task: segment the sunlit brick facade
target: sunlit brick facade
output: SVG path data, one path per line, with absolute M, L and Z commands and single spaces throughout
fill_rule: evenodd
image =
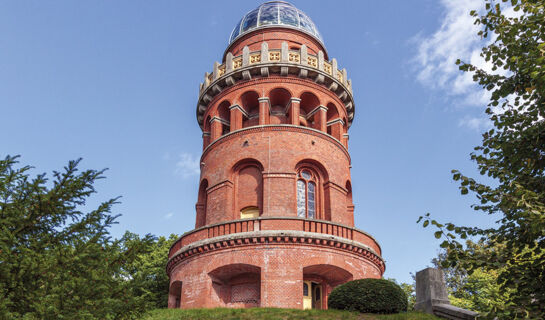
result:
M 312 22 L 305 14 L 286 2 L 276 1 L 266 3 L 245 15 L 233 32 L 221 64 L 215 62 L 211 73 L 206 73 L 200 88 L 197 109 L 197 120 L 203 132 L 203 149 L 195 229 L 184 234 L 170 249 L 167 270 L 170 280 L 169 308 L 239 307 L 326 308 L 328 295 L 335 286 L 354 279 L 382 277 L 385 267 L 379 244 L 368 234 L 354 227 L 354 216 L 348 147 L 348 130 L 354 117 L 354 104 L 351 83 L 345 69 L 340 70 L 335 59 L 330 60 L 320 35 Z

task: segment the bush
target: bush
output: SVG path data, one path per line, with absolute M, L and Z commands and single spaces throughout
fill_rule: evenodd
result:
M 390 281 L 382 279 L 363 279 L 348 282 L 335 288 L 328 297 L 328 308 L 344 310 L 357 311 L 364 313 L 398 313 L 402 311 L 407 311 L 408 301 L 406 294 L 398 285 Z

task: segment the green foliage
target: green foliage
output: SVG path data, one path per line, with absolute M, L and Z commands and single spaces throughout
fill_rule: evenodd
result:
M 275 320 L 279 319 L 290 320 L 394 320 L 439 320 L 435 316 L 423 313 L 415 312 L 385 315 L 377 314 L 363 314 L 355 312 L 332 310 L 309 310 L 289 309 L 267 308 L 232 309 L 230 308 L 217 308 L 213 309 L 190 309 L 186 310 L 176 309 L 159 309 L 148 312 L 141 320 L 177 320 L 181 319 L 188 320 L 214 320 L 218 319 L 229 320 Z
M 398 283 L 395 279 L 391 278 L 387 278 L 386 280 L 394 282 L 395 284 L 400 286 L 401 288 L 405 293 L 407 297 L 408 305 L 407 310 L 412 311 L 414 310 L 414 306 L 416 301 L 415 284 L 414 281 L 413 281 L 413 284 L 403 283 Z M 414 280 L 414 276 L 413 274 L 413 280 Z
M 493 185 L 484 184 L 453 169 L 453 179 L 460 182 L 460 190 L 462 194 L 474 193 L 479 202 L 472 207 L 476 210 L 498 217 L 496 226 L 489 228 L 455 225 L 451 223 L 440 223 L 430 218 L 429 214 L 419 219 L 425 228 L 430 223 L 438 228 L 436 235 L 445 239 L 440 246 L 449 250 L 442 266 L 456 267 L 472 274 L 479 270 L 485 273 L 496 273 L 501 296 L 507 297 L 507 301 L 482 316 L 486 318 L 511 319 L 517 318 L 534 319 L 545 319 L 545 104 L 545 0 L 539 0 L 485 0 L 486 12 L 482 15 L 474 11 L 470 14 L 475 17 L 475 23 L 483 27 L 479 33 L 484 38 L 493 38 L 492 43 L 483 48 L 481 55 L 492 67 L 492 71 L 488 72 L 470 64 L 457 61 L 462 71 L 472 72 L 474 80 L 491 93 L 490 105 L 485 111 L 495 127 L 484 133 L 482 145 L 476 147 L 470 158 L 477 163 L 481 175 L 485 175 L 494 180 Z M 476 250 L 462 242 L 468 238 L 476 238 L 482 244 L 482 250 Z M 516 15 L 503 15 L 507 7 L 512 7 Z
M 508 303 L 511 292 L 506 293 L 502 291 L 497 281 L 499 272 L 496 270 L 491 270 L 485 271 L 481 268 L 475 270 L 469 274 L 464 270 L 462 270 L 457 267 L 443 268 L 445 275 L 448 293 L 451 304 L 463 308 L 485 314 L 491 313 L 495 310 L 501 310 L 504 304 Z M 446 250 L 440 253 L 438 257 L 432 260 L 435 267 L 441 268 L 441 263 L 446 260 L 447 254 Z M 473 250 L 483 250 L 481 245 L 469 242 L 467 246 Z
M 109 214 L 117 199 L 111 199 L 102 203 L 94 210 L 84 211 L 86 201 L 95 191 L 93 184 L 103 177 L 103 171 L 87 170 L 79 172 L 77 168 L 79 161 L 72 161 L 60 172 L 54 172 L 52 181 L 48 181 L 44 173 L 30 178 L 30 166 L 17 168 L 17 157 L 7 157 L 0 161 L 0 319 L 134 319 L 148 307 L 147 296 L 138 294 L 134 283 L 123 267 L 134 263 L 152 242 L 152 236 L 147 236 L 136 242 L 112 240 L 109 235 L 109 227 L 115 222 L 116 216 Z
M 332 291 L 328 298 L 328 307 L 334 309 L 354 311 L 374 313 L 397 313 L 403 311 L 407 311 L 408 303 L 408 299 L 403 289 L 394 282 L 382 279 L 361 279 L 348 282 L 337 287 Z
M 179 237 L 172 233 L 169 238 L 159 237 L 154 242 L 145 242 L 149 244 L 144 251 L 134 260 L 130 263 L 125 264 L 123 268 L 133 280 L 136 295 L 141 296 L 145 296 L 148 303 L 148 308 L 166 308 L 168 300 L 169 280 L 165 270 L 169 250 L 171 245 Z M 143 242 L 146 239 L 142 239 L 137 235 L 126 231 L 121 242 L 131 245 Z

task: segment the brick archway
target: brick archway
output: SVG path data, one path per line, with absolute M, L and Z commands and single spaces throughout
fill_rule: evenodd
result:
M 229 264 L 216 268 L 208 273 L 212 286 L 212 294 L 218 298 L 224 306 L 233 307 L 260 307 L 261 293 L 260 287 L 261 283 L 261 268 L 259 267 L 247 264 Z

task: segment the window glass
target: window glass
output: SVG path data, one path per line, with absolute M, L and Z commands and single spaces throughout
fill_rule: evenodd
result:
M 308 218 L 312 219 L 315 218 L 315 185 L 313 182 L 309 182 L 308 185 Z
M 297 27 L 299 25 L 298 16 L 298 12 L 291 6 L 283 4 L 279 4 L 280 10 L 280 22 L 283 24 L 289 25 Z
M 312 24 L 312 23 L 309 18 L 305 15 L 299 12 L 300 26 L 305 29 L 312 34 L 314 34 L 314 30 Z
M 306 215 L 306 209 L 305 207 L 306 203 L 305 186 L 305 182 L 301 180 L 297 180 L 297 213 L 298 217 L 303 217 L 303 219 Z
M 310 173 L 307 171 L 302 171 L 301 175 L 304 179 L 309 180 L 311 177 Z
M 239 34 L 240 30 L 240 26 L 242 22 L 242 20 L 240 20 L 234 29 L 232 33 L 230 38 L 230 42 L 232 42 Z
M 273 24 L 278 24 L 278 7 L 275 2 L 270 4 L 267 4 L 263 5 L 261 11 L 259 21 L 259 26 Z
M 309 292 L 308 292 L 309 290 L 308 285 L 307 283 L 303 283 L 303 296 L 309 296 Z
M 257 23 L 257 16 L 259 11 L 259 7 L 258 9 L 256 9 L 247 14 L 244 20 L 243 25 L 242 32 L 244 32 L 248 30 L 256 27 Z

